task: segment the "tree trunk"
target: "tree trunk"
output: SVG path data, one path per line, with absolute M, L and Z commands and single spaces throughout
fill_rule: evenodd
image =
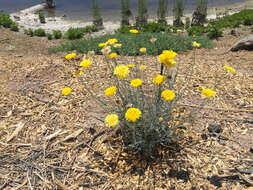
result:
M 46 0 L 46 1 L 48 8 L 54 8 L 55 7 L 55 3 L 54 0 Z

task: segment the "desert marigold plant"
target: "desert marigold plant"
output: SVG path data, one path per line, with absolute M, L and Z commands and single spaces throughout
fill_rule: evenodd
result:
M 177 109 L 177 102 L 181 96 L 175 87 L 177 72 L 177 68 L 176 59 L 178 54 L 171 50 L 164 50 L 158 57 L 157 63 L 161 70 L 151 77 L 146 70 L 151 66 L 146 67 L 145 56 L 140 57 L 145 61 L 134 60 L 134 62 L 122 61 L 123 57 L 116 59 L 117 54 L 111 53 L 111 49 L 115 48 L 116 43 L 121 43 L 116 39 L 110 39 L 104 44 L 98 44 L 104 55 L 108 70 L 108 88 L 103 89 L 103 96 L 99 96 L 95 93 L 86 85 L 83 86 L 101 106 L 106 114 L 104 121 L 106 127 L 114 127 L 117 131 L 116 135 L 121 135 L 123 144 L 123 150 L 127 150 L 134 154 L 138 154 L 144 157 L 149 157 L 159 149 L 159 147 L 164 147 L 174 142 L 183 137 L 187 130 L 181 128 L 185 120 L 179 121 L 175 113 Z M 205 102 L 216 94 L 212 89 L 202 89 L 198 97 Z M 92 63 L 88 59 L 82 61 L 80 66 L 84 68 L 92 67 Z M 96 72 L 96 69 L 84 70 L 83 80 L 88 75 L 93 75 L 89 72 Z M 72 90 L 65 90 L 63 95 L 69 94 Z M 171 77 L 167 77 L 166 72 L 172 71 Z M 139 49 L 142 53 L 146 52 L 146 47 Z M 137 30 L 130 30 L 131 33 L 138 34 Z M 154 39 L 150 42 L 155 43 Z M 81 80 L 83 78 L 77 77 Z

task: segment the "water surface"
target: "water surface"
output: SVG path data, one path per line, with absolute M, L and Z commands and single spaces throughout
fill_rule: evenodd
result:
M 91 5 L 91 0 L 56 0 L 56 8 L 54 11 L 50 10 L 46 13 L 50 16 L 61 16 L 66 15 L 68 19 L 88 20 L 92 20 Z M 105 21 L 112 20 L 120 20 L 120 0 L 98 0 L 101 11 L 101 15 Z M 32 6 L 44 2 L 41 0 L 0 0 L 0 11 L 7 13 L 12 13 Z M 214 7 L 224 5 L 229 5 L 233 3 L 243 2 L 246 0 L 208 0 L 208 7 Z M 156 15 L 158 0 L 147 0 L 149 18 L 154 18 Z M 189 12 L 195 8 L 195 4 L 196 0 L 184 0 L 185 12 Z M 133 13 L 136 14 L 137 0 L 129 0 L 130 4 L 130 8 Z M 172 15 L 173 0 L 168 0 L 169 4 L 169 10 L 168 15 Z

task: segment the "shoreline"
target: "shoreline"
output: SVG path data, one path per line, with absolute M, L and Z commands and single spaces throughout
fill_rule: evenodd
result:
M 43 3 L 20 11 L 15 13 L 10 14 L 11 18 L 20 26 L 21 31 L 25 29 L 31 28 L 33 30 L 40 28 L 44 29 L 48 33 L 52 33 L 53 30 L 59 30 L 64 33 L 70 28 L 84 27 L 90 25 L 92 25 L 92 21 L 87 22 L 79 20 L 68 20 L 63 17 L 46 17 L 46 24 L 41 24 L 39 20 L 37 12 L 46 8 L 46 3 Z M 208 12 L 207 19 L 215 19 L 218 17 L 229 15 L 236 13 L 246 8 L 249 9 L 253 9 L 253 0 L 248 0 L 242 3 L 236 3 L 229 5 L 223 5 L 218 7 L 214 7 L 208 8 Z M 103 23 L 104 25 L 104 29 L 100 31 L 95 33 L 95 35 L 101 35 L 107 33 L 112 33 L 120 27 L 120 21 L 107 21 Z M 173 24 L 173 16 L 169 16 L 167 19 L 168 24 Z M 187 16 L 191 18 L 192 14 L 193 13 L 186 13 L 183 17 L 183 22 Z M 148 19 L 148 21 L 156 21 L 153 19 Z M 131 23 L 134 21 L 132 20 L 129 22 Z

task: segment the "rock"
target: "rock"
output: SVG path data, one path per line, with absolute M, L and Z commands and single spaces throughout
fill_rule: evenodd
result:
M 208 128 L 208 132 L 209 136 L 218 138 L 221 134 L 222 133 L 222 129 L 220 125 L 216 124 L 209 124 L 207 130 Z
M 14 19 L 17 21 L 20 21 L 22 19 L 18 16 L 14 15 Z
M 231 35 L 236 36 L 237 36 L 236 32 L 233 28 L 230 33 Z
M 228 50 L 224 53 L 226 53 L 230 51 L 246 50 L 253 50 L 253 35 L 250 35 L 240 40 L 236 43 Z

